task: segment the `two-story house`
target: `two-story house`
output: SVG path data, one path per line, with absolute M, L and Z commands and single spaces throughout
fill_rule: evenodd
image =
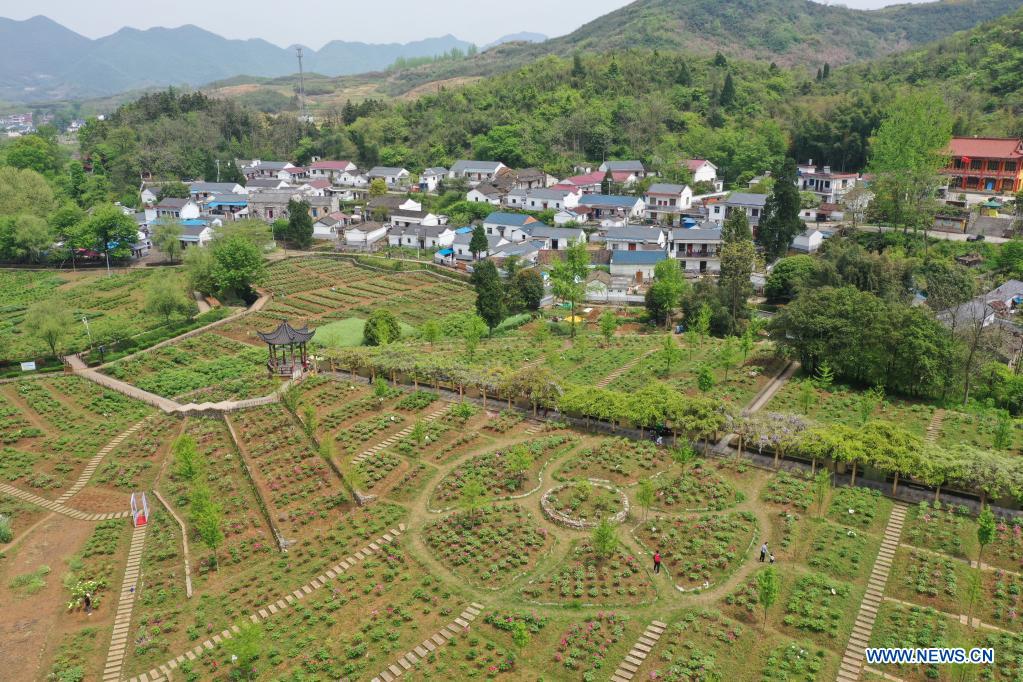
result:
M 422 192 L 436 192 L 440 183 L 448 174 L 448 169 L 441 167 L 431 167 L 426 169 L 419 175 L 419 190 Z
M 645 195 L 645 215 L 647 220 L 664 225 L 671 225 L 680 224 L 681 214 L 692 206 L 693 193 L 691 188 L 687 185 L 663 183 L 655 183 L 650 185 Z
M 797 182 L 800 190 L 812 192 L 818 197 L 821 203 L 834 204 L 839 204 L 846 194 L 856 186 L 858 175 L 854 173 L 834 173 L 829 166 L 825 166 L 821 169 L 814 167 L 811 160 L 809 164 L 800 167 Z
M 315 160 L 307 166 L 308 176 L 312 179 L 325 179 L 335 183 L 334 177 L 344 173 L 352 173 L 358 170 L 356 164 L 348 160 Z
M 166 197 L 158 202 L 155 207 L 156 215 L 156 219 L 175 220 L 191 220 L 200 218 L 201 211 L 197 202 L 191 198 L 182 198 Z
M 668 247 L 668 253 L 670 257 L 679 260 L 681 268 L 688 273 L 693 274 L 716 273 L 720 272 L 720 251 L 722 243 L 720 227 L 707 225 L 703 227 L 691 228 L 673 228 L 670 232 Z
M 745 212 L 751 228 L 756 226 L 763 214 L 767 198 L 766 194 L 732 192 L 724 200 L 705 204 L 707 211 L 707 219 L 717 224 L 723 224 L 728 213 L 733 210 L 741 210 Z
M 714 193 L 723 191 L 723 181 L 717 177 L 717 167 L 709 161 L 705 159 L 689 159 L 684 162 L 689 171 L 693 174 L 693 183 L 708 183 L 712 185 Z

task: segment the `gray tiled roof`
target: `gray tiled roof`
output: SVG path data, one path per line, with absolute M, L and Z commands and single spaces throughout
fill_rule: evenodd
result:
M 651 242 L 655 243 L 659 241 L 662 231 L 658 228 L 639 225 L 628 225 L 619 227 L 609 227 L 604 240 L 610 240 L 640 242 Z
M 754 193 L 733 192 L 723 201 L 727 205 L 737 205 L 763 207 L 767 199 L 767 195 Z
M 685 185 L 666 183 L 655 183 L 650 185 L 647 191 L 648 194 L 661 194 L 680 195 L 686 187 Z

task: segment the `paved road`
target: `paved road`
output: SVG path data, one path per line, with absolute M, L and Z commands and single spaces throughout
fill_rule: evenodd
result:
M 933 239 L 955 241 L 966 241 L 969 234 L 931 230 L 927 230 L 925 234 Z M 884 232 L 901 231 L 901 228 L 895 228 L 883 226 L 869 225 L 859 225 L 855 229 L 865 232 Z M 984 241 L 998 244 L 1007 242 L 1012 240 L 1006 238 L 994 236 L 986 236 Z

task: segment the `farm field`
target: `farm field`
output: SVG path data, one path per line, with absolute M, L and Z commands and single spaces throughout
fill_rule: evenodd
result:
M 102 679 L 112 665 L 123 682 L 166 679 L 214 680 L 251 679 L 379 679 L 442 680 L 609 680 L 621 668 L 645 680 L 736 679 L 815 682 L 835 680 L 876 562 L 891 546 L 884 536 L 896 504 L 871 488 L 824 486 L 804 471 L 765 470 L 740 457 L 718 458 L 669 435 L 661 446 L 624 423 L 610 433 L 570 425 L 496 393 L 486 402 L 451 376 L 427 379 L 380 368 L 371 382 L 347 369 L 307 374 L 276 402 L 222 413 L 166 414 L 76 375 L 0 383 L 0 514 L 9 520 L 13 538 L 0 546 L 0 599 L 14 617 L 31 619 L 41 654 L 20 662 L 13 679 Z M 377 305 L 392 308 L 407 336 L 394 345 L 459 367 L 545 370 L 568 383 L 631 394 L 659 381 L 685 395 L 717 398 L 733 418 L 785 365 L 765 340 L 725 368 L 719 360 L 726 341 L 650 333 L 619 333 L 607 341 L 588 324 L 572 342 L 557 324 L 533 320 L 467 348 L 463 340 L 447 332 L 432 342 L 415 338 L 423 321 L 465 313 L 473 303 L 470 289 L 423 272 L 380 272 L 329 258 L 303 258 L 272 264 L 267 286 L 275 296 L 262 310 L 107 366 L 104 372 L 141 389 L 185 403 L 266 396 L 281 385 L 266 372 L 266 349 L 255 335 L 285 320 L 326 330 L 333 346 L 358 347 L 362 322 Z M 908 508 L 871 641 L 887 644 L 909 633 L 920 645 L 996 641 L 1007 650 L 1023 652 L 1023 524 L 1001 517 L 977 570 L 977 521 L 969 511 L 926 502 Z M 817 423 L 857 425 L 857 391 L 814 388 L 809 413 Z M 877 404 L 874 415 L 924 434 L 935 413 L 932 407 L 894 399 Z M 948 412 L 938 442 L 965 439 L 980 418 Z M 804 413 L 799 380 L 783 385 L 766 409 Z M 126 518 L 128 495 L 145 490 L 151 513 L 143 535 Z M 885 669 L 903 681 L 953 680 L 945 670 Z M 990 628 L 963 626 L 971 575 L 980 570 L 973 616 Z M 0 619 L 0 650 L 24 644 L 25 633 L 7 626 Z M 759 580 L 773 572 L 778 578 L 776 599 L 764 609 Z M 1015 664 L 1004 662 L 989 679 L 1013 679 Z M 714 386 L 701 389 L 695 376 L 709 366 Z M 663 352 L 665 338 L 679 346 L 669 367 Z M 982 422 L 977 445 L 988 444 L 990 422 Z M 141 578 L 126 592 L 121 585 L 137 569 Z M 764 541 L 776 563 L 758 561 Z M 83 608 L 84 590 L 94 597 L 91 616 Z
M 0 343 L 0 364 L 33 359 L 48 351 L 41 342 L 27 335 L 23 327 L 27 308 L 38 301 L 52 301 L 72 313 L 73 324 L 63 342 L 67 350 L 81 351 L 89 345 L 89 332 L 80 320 L 84 315 L 98 330 L 106 325 L 116 325 L 122 335 L 132 336 L 164 325 L 163 318 L 143 312 L 145 286 L 156 270 L 134 269 L 124 273 L 116 273 L 111 276 L 100 270 L 71 272 L 23 271 L 6 270 L 0 273 Z M 183 280 L 183 271 L 176 269 L 163 270 Z

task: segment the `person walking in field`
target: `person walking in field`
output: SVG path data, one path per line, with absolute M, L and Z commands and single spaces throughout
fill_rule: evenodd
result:
M 656 550 L 653 556 L 654 567 L 653 569 L 655 574 L 660 572 L 661 564 L 662 559 L 659 550 Z
M 764 541 L 760 549 L 759 561 L 764 563 L 769 553 L 768 545 L 767 541 Z

